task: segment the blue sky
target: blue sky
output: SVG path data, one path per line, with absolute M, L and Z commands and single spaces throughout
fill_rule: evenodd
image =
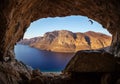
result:
M 38 20 L 33 22 L 27 30 L 24 36 L 24 38 L 31 38 L 44 35 L 44 33 L 56 30 L 68 30 L 74 32 L 84 32 L 91 31 L 100 32 L 105 34 L 110 35 L 110 34 L 107 30 L 102 27 L 102 25 L 101 25 L 97 22 L 93 20 L 92 19 L 93 23 L 92 25 L 90 21 L 88 20 L 91 20 L 87 17 L 81 16 L 66 16 L 68 17 L 63 17 L 47 18 L 40 19 Z

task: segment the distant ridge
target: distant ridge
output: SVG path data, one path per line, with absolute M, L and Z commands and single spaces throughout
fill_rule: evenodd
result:
M 106 35 L 102 33 L 90 31 L 83 33 L 80 32 L 74 33 L 70 31 L 65 30 L 62 30 L 58 31 L 54 31 L 45 33 L 43 37 L 37 37 L 29 39 L 24 39 L 17 43 L 28 45 L 30 45 L 32 47 L 38 48 L 38 49 L 51 51 L 58 52 L 75 52 L 79 50 L 83 50 L 98 49 L 109 46 L 111 42 L 111 38 L 112 40 L 111 36 Z

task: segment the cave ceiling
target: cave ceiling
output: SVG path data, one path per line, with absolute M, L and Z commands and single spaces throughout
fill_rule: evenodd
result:
M 53 17 L 57 17 L 57 16 L 61 17 L 73 15 L 78 15 L 87 16 L 87 17 L 96 21 L 97 21 L 103 25 L 103 27 L 107 29 L 113 36 L 115 40 L 114 41 L 112 45 L 115 46 L 116 46 L 116 41 L 118 41 L 119 40 L 115 37 L 118 36 L 119 36 L 120 30 L 120 24 L 119 26 L 120 18 L 120 1 L 118 0 L 0 0 L 0 20 L 1 18 L 0 27 L 0 44 L 3 44 L 1 45 L 0 46 L 0 55 L 1 53 L 2 57 L 7 56 L 13 56 L 13 49 L 16 42 L 20 40 L 23 36 L 27 28 L 29 27 L 30 23 L 41 18 Z M 117 31 L 117 36 L 116 34 Z

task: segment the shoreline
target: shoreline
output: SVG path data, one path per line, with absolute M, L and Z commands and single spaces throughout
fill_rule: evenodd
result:
M 52 77 L 59 76 L 63 73 L 61 72 L 41 72 L 43 76 Z

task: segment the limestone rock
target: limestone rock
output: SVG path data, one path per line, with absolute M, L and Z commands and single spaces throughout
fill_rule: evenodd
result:
M 26 65 L 21 62 L 19 62 L 16 60 L 11 60 L 13 61 L 3 62 L 4 63 L 0 62 L 0 84 L 20 84 L 27 83 L 27 81 L 31 79 L 32 71 L 31 69 L 26 66 Z
M 117 56 L 120 54 L 118 54 L 120 49 L 116 46 L 119 46 L 118 43 L 120 44 L 120 39 L 115 39 L 120 37 L 120 24 L 119 26 L 120 18 L 120 1 L 118 0 L 77 0 L 71 0 L 73 1 L 67 0 L 31 0 L 27 1 L 23 0 L 17 1 L 19 0 L 1 0 L 0 3 L 0 20 L 1 18 L 0 27 L 0 56 L 0 60 L 3 60 L 5 56 L 8 56 L 13 57 L 9 54 L 7 53 L 12 50 L 13 50 L 15 43 L 21 39 L 22 39 L 25 32 L 28 27 L 29 27 L 30 23 L 41 18 L 54 17 L 61 17 L 73 15 L 82 15 L 94 20 L 97 21 L 102 24 L 102 26 L 108 30 L 113 36 L 114 38 L 113 37 L 112 53 L 113 53 Z
M 30 39 L 26 39 L 28 40 L 24 39 L 19 42 L 19 43 L 23 44 L 27 44 L 33 47 L 43 50 L 48 50 L 56 52 L 75 52 L 79 50 L 83 50 L 98 49 L 103 48 L 109 46 L 110 46 L 111 41 L 111 37 L 107 35 L 101 33 L 90 31 L 83 33 L 77 32 L 79 33 L 74 33 L 70 31 L 64 30 L 60 30 L 62 31 L 57 31 L 49 32 L 45 33 L 43 37 L 37 37 Z
M 67 65 L 64 71 L 65 72 L 114 72 L 115 70 L 116 61 L 113 55 L 110 54 L 105 52 L 99 51 L 78 51 L 75 55 L 70 61 Z
M 16 43 L 21 44 L 28 45 L 33 43 L 38 42 L 36 41 L 40 39 L 40 37 L 33 37 L 35 38 L 21 40 L 18 42 Z
M 5 70 L 10 71 L 12 70 L 7 67 L 10 67 L 9 63 L 6 63 L 9 65 L 2 64 L 4 57 L 7 57 L 14 58 L 14 56 L 11 51 L 15 50 L 13 49 L 16 42 L 20 40 L 23 36 L 30 23 L 36 20 L 41 18 L 52 17 L 62 16 L 77 15 L 81 15 L 86 16 L 97 21 L 103 25 L 113 36 L 112 44 L 111 49 L 111 53 L 112 53 L 116 56 L 120 56 L 120 23 L 119 25 L 120 19 L 120 1 L 118 0 L 0 0 L 0 43 L 0 66 L 0 80 L 4 80 L 1 82 L 0 81 L 1 84 L 5 84 L 4 82 L 8 82 L 6 84 L 9 82 L 9 84 L 17 84 L 15 81 L 19 80 L 12 75 L 13 74 L 8 74 L 6 75 L 7 72 L 4 72 Z M 12 68 L 13 72 L 14 67 L 12 67 L 13 69 Z M 12 80 L 11 82 L 8 80 Z M 9 77 L 13 76 L 12 77 L 12 78 Z M 14 82 L 14 83 L 12 82 L 13 80 Z M 119 83 L 119 82 L 120 81 L 116 82 Z M 16 79 L 11 79 L 14 78 Z

